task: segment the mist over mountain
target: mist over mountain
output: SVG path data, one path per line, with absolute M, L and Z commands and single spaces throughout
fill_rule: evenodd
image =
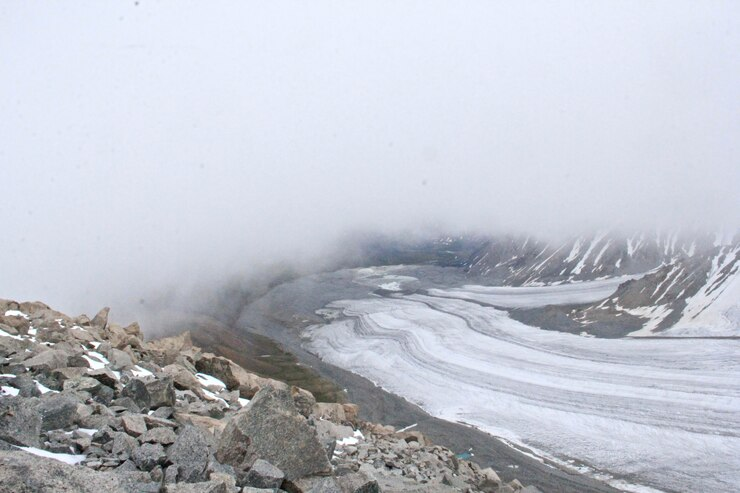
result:
M 268 265 L 288 264 L 297 271 L 334 263 L 348 246 L 347 235 L 376 233 L 394 237 L 476 234 L 487 236 L 510 234 L 569 237 L 604 229 L 669 230 L 678 228 L 737 231 L 740 221 L 738 153 L 740 65 L 738 56 L 737 3 L 666 2 L 577 5 L 469 3 L 463 10 L 444 3 L 373 2 L 361 5 L 192 4 L 173 13 L 164 3 L 59 5 L 7 4 L 0 6 L 0 79 L 0 157 L 6 185 L 0 200 L 5 235 L 0 250 L 0 295 L 15 298 L 42 299 L 65 310 L 94 312 L 99 305 L 134 306 L 141 299 L 261 275 Z

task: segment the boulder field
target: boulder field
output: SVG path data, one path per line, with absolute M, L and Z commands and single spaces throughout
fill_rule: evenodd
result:
M 318 402 L 309 391 L 248 372 L 228 359 L 195 348 L 188 333 L 146 342 L 138 323 L 122 327 L 109 321 L 106 307 L 94 317 L 70 317 L 39 302 L 23 303 L 0 299 L 0 492 L 257 493 L 277 492 L 300 493 L 444 492 L 529 493 L 540 491 L 515 480 L 504 485 L 493 468 L 482 468 L 431 442 L 421 433 L 360 421 L 354 404 Z

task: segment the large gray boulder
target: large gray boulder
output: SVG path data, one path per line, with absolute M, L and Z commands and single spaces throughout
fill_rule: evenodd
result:
M 38 446 L 41 431 L 42 419 L 37 409 L 38 399 L 29 399 L 21 397 L 2 397 L 0 400 L 0 439 L 15 445 L 30 446 Z
M 7 337 L 0 337 L 0 357 L 6 358 L 11 356 L 15 354 L 23 354 L 30 344 L 27 340 L 20 340 L 14 339 Z
M 19 396 L 24 397 L 39 397 L 41 393 L 32 377 L 28 374 L 20 374 L 10 382 L 11 385 L 19 390 Z
M 118 432 L 114 434 L 111 452 L 116 456 L 125 459 L 130 458 L 135 450 L 139 447 L 138 441 L 134 438 L 126 433 Z
M 136 493 L 149 490 L 146 484 L 139 481 L 143 478 L 136 474 L 127 475 L 94 471 L 85 467 L 71 466 L 56 460 L 36 456 L 20 451 L 0 451 L 0 493 L 121 493 Z
M 39 400 L 38 411 L 41 416 L 42 422 L 41 426 L 43 431 L 66 428 L 76 424 L 80 417 L 78 413 L 78 406 L 79 402 L 73 397 L 67 394 L 57 393 L 47 393 Z
M 139 379 L 131 379 L 124 387 L 121 392 L 121 396 L 131 398 L 139 408 L 144 409 L 149 408 L 151 404 L 151 397 L 147 387 L 146 383 Z
M 108 360 L 110 361 L 110 365 L 113 370 L 121 370 L 132 367 L 134 363 L 129 354 L 124 351 L 115 348 L 111 348 L 108 354 Z
M 178 473 L 177 477 L 179 481 L 192 482 L 202 481 L 205 477 L 206 468 L 208 464 L 210 453 L 208 446 L 208 441 L 203 432 L 198 428 L 194 426 L 186 425 L 181 430 L 174 443 L 168 450 L 168 457 L 169 461 L 176 465 Z
M 150 407 L 153 409 L 164 406 L 169 407 L 174 407 L 176 400 L 176 396 L 172 378 L 170 377 L 164 377 L 152 381 L 146 382 L 146 388 L 150 397 Z
M 286 479 L 292 480 L 306 476 L 331 474 L 332 468 L 323 447 L 319 441 L 315 431 L 296 409 L 290 391 L 286 389 L 276 389 L 267 385 L 257 393 L 247 406 L 231 419 L 222 433 L 218 444 L 217 457 L 221 462 L 232 466 L 238 471 L 245 472 L 258 457 L 266 460 L 284 472 Z
M 165 463 L 167 457 L 162 445 L 155 443 L 146 443 L 133 451 L 131 458 L 140 470 L 150 471 L 157 466 Z
M 52 349 L 48 349 L 24 361 L 24 365 L 30 369 L 47 372 L 53 370 L 70 366 L 68 362 L 71 355 L 67 351 Z

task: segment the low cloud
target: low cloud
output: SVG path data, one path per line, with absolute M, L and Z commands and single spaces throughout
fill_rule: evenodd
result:
M 367 2 L 361 5 L 216 2 L 201 6 L 143 2 L 0 5 L 0 155 L 4 188 L 0 201 L 4 237 L 0 247 L 0 297 L 43 300 L 65 310 L 93 312 L 99 305 L 132 304 L 151 293 L 246 277 L 284 263 L 313 266 L 343 252 L 343 239 L 352 232 L 458 231 L 559 233 L 597 228 L 740 227 L 738 152 L 740 65 L 737 2 L 641 2 L 553 4 L 471 2 L 464 9 L 445 2 Z

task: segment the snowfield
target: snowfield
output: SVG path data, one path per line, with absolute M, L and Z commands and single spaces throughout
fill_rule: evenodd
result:
M 585 282 L 540 288 L 464 288 L 433 291 L 434 296 L 415 294 L 332 302 L 327 308 L 341 310 L 345 316 L 327 324 L 310 326 L 306 331 L 308 349 L 330 363 L 366 377 L 381 386 L 416 403 L 435 416 L 470 424 L 567 465 L 574 460 L 587 465 L 586 472 L 624 489 L 626 483 L 659 490 L 732 492 L 740 482 L 740 340 L 600 339 L 538 329 L 512 320 L 505 311 L 478 304 L 495 297 L 497 306 L 529 307 L 586 300 Z M 599 296 L 609 296 L 617 285 L 597 280 Z
M 602 280 L 575 282 L 565 285 L 553 285 L 537 287 L 506 287 L 467 285 L 461 288 L 445 289 L 428 289 L 429 294 L 436 296 L 471 300 L 500 307 L 513 308 L 531 308 L 549 305 L 561 305 L 589 303 L 601 300 L 612 295 L 623 282 L 641 277 L 641 275 L 634 276 L 622 276 Z

